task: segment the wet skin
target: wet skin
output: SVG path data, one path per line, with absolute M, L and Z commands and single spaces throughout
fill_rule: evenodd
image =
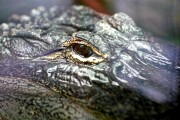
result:
M 128 119 L 126 118 L 137 119 L 143 118 L 152 119 L 170 119 L 171 115 L 167 113 L 176 109 L 177 105 L 178 88 L 179 54 L 179 46 L 164 41 L 151 35 L 150 33 L 144 31 L 138 27 L 129 16 L 123 13 L 118 13 L 112 16 L 103 15 L 83 6 L 74 6 L 67 9 L 63 12 L 54 7 L 48 11 L 41 7 L 33 10 L 30 16 L 14 16 L 9 23 L 5 23 L 0 26 L 0 115 L 0 119 L 36 119 L 40 120 L 49 119 L 113 119 Z

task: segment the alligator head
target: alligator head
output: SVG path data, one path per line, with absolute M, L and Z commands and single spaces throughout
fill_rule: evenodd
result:
M 56 99 L 60 96 L 64 96 L 67 105 L 69 98 L 74 104 L 69 106 L 76 106 L 76 103 L 81 106 L 85 106 L 99 112 L 104 111 L 108 113 L 114 112 L 116 116 L 121 111 L 130 111 L 143 100 L 154 104 L 161 103 L 171 102 L 175 100 L 178 94 L 178 57 L 179 51 L 178 47 L 170 43 L 165 42 L 140 29 L 133 21 L 130 17 L 123 13 L 119 13 L 112 16 L 107 16 L 96 12 L 88 8 L 80 6 L 74 6 L 59 16 L 54 8 L 48 13 L 41 8 L 37 9 L 38 15 L 34 13 L 31 17 L 25 16 L 18 17 L 21 22 L 1 24 L 0 51 L 0 73 L 1 79 L 0 92 L 4 97 L 9 93 L 13 94 L 12 96 L 20 95 L 27 99 L 25 96 L 32 96 L 41 95 L 49 96 L 54 95 Z M 131 107 L 126 106 L 133 101 Z M 30 114 L 35 115 L 35 110 Z M 57 103 L 62 100 L 56 100 Z M 120 105 L 126 107 L 120 107 Z M 77 111 L 83 111 L 79 109 Z

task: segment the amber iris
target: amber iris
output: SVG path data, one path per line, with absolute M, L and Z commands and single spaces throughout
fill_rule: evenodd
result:
M 75 52 L 80 55 L 86 58 L 91 56 L 93 53 L 92 49 L 89 47 L 85 45 L 81 44 L 74 44 L 72 47 Z

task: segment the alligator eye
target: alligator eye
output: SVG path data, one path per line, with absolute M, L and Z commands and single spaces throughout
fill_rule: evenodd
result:
M 39 57 L 38 59 L 45 60 L 52 60 L 56 62 L 56 61 L 58 62 L 64 59 L 71 62 L 80 64 L 89 65 L 96 64 L 104 61 L 107 57 L 107 55 L 100 52 L 94 45 L 87 41 L 83 39 L 77 37 L 73 37 L 69 40 L 64 42 L 61 49 L 58 49 L 49 53 L 44 56 Z
M 85 58 L 86 58 L 90 57 L 93 53 L 92 49 L 89 47 L 85 45 L 81 44 L 75 44 L 73 45 L 72 46 L 73 50 L 78 54 L 84 57 Z

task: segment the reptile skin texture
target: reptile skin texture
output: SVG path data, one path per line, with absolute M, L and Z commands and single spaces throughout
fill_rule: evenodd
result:
M 129 16 L 124 13 L 117 13 L 111 16 L 99 13 L 89 8 L 82 6 L 73 6 L 64 10 L 54 7 L 47 10 L 43 7 L 31 10 L 30 15 L 13 15 L 8 22 L 0 25 L 0 120 L 123 120 L 127 119 L 166 120 L 172 119 L 176 114 L 174 112 L 178 108 L 179 74 L 180 69 L 179 58 L 179 46 L 160 39 L 154 36 L 150 33 L 139 28 Z

